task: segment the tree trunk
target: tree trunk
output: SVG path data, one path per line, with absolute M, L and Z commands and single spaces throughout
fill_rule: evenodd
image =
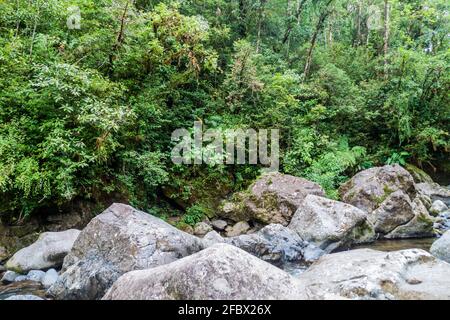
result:
M 259 8 L 258 12 L 258 27 L 257 36 L 256 53 L 259 53 L 261 39 L 261 35 L 262 23 L 264 17 L 264 13 L 265 7 L 267 0 L 260 0 Z
M 37 6 L 38 4 L 37 15 L 36 13 L 34 24 L 32 33 L 30 49 L 29 54 L 31 60 L 32 58 L 33 50 L 36 33 L 36 31 L 38 23 L 40 16 L 40 5 L 38 2 Z
M 126 2 L 122 15 L 120 19 L 120 28 L 117 34 L 116 39 L 109 56 L 109 71 L 111 75 L 114 61 L 116 57 L 116 51 L 120 49 L 124 40 L 124 36 L 126 24 L 126 19 L 128 12 L 129 7 L 132 3 L 133 5 L 133 0 L 130 0 Z
M 282 43 L 283 45 L 287 43 L 294 26 L 289 16 L 287 27 L 283 37 Z M 295 16 L 296 17 L 294 17 L 298 25 L 300 22 L 300 17 L 304 6 L 307 0 L 298 0 L 297 5 Z
M 389 60 L 388 62 L 389 45 L 390 25 L 390 7 L 389 2 L 388 0 L 384 0 L 384 75 L 386 79 L 388 75 L 388 66 Z
M 319 33 L 320 33 L 324 26 L 324 24 L 327 18 L 331 12 L 331 10 L 329 10 L 329 7 L 333 1 L 334 0 L 328 0 L 323 11 L 319 17 L 315 30 L 311 39 L 311 41 L 307 56 L 306 62 L 304 70 L 304 80 L 306 80 L 309 74 L 312 60 L 313 52 Z
M 361 43 L 361 21 L 362 7 L 360 2 L 358 0 L 357 6 L 357 10 L 356 29 L 356 33 L 355 46 L 359 46 Z

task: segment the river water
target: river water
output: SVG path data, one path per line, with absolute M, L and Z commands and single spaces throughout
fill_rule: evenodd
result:
M 415 248 L 418 249 L 422 249 L 429 252 L 433 242 L 437 240 L 437 238 L 426 238 L 422 239 L 416 239 L 394 240 L 379 240 L 375 242 L 370 244 L 360 245 L 354 247 L 351 249 L 357 249 L 366 248 L 381 251 L 386 251 L 386 252 L 402 250 Z

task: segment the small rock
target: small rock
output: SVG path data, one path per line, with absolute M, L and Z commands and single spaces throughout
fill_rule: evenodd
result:
M 226 233 L 227 231 L 227 237 L 233 237 L 241 235 L 246 233 L 250 228 L 249 224 L 247 222 L 243 221 L 237 223 L 232 227 L 228 227 Z
M 223 243 L 227 241 L 220 235 L 220 234 L 215 231 L 212 231 L 205 235 L 205 236 L 203 239 L 203 241 L 207 247 L 211 246 L 218 243 Z
M 191 235 L 194 235 L 194 228 L 192 226 L 185 224 L 185 225 L 183 224 L 179 229 L 182 231 Z
M 28 281 L 28 277 L 24 275 L 20 275 L 16 277 L 14 281 L 15 282 L 21 282 Z
M 407 279 L 406 282 L 411 285 L 417 285 L 422 283 L 422 281 L 418 279 L 414 278 L 410 278 L 412 279 Z
M 215 220 L 211 222 L 211 223 L 214 229 L 221 231 L 225 230 L 228 224 L 226 221 L 222 220 Z
M 441 238 L 434 242 L 430 250 L 431 254 L 439 259 L 447 262 L 450 263 L 450 231 L 447 231 Z
M 39 270 L 31 270 L 27 275 L 27 280 L 31 281 L 40 282 L 41 282 L 44 277 L 47 274 L 43 271 Z
M 4 300 L 36 300 L 45 300 L 41 298 L 33 295 L 14 295 Z
M 436 200 L 432 205 L 429 211 L 432 215 L 436 216 L 448 210 L 448 208 L 446 204 L 442 201 L 440 200 Z
M 6 271 L 6 268 L 2 265 L 0 265 L 0 273 Z
M 14 282 L 17 277 L 20 276 L 19 274 L 13 271 L 7 271 L 3 276 L 1 280 L 2 283 L 7 284 Z
M 42 284 L 45 288 L 49 288 L 50 287 L 57 281 L 59 276 L 57 271 L 54 269 L 49 269 L 45 274 L 45 275 L 42 280 Z
M 208 224 L 204 222 L 200 222 L 196 224 L 194 228 L 194 234 L 199 236 L 203 236 L 207 234 L 209 232 L 213 230 L 213 228 Z

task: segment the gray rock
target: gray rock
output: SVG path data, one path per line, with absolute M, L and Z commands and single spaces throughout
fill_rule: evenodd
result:
M 199 222 L 201 223 L 197 223 L 194 228 L 194 234 L 199 236 L 203 236 L 207 234 L 209 232 L 213 230 L 213 228 L 208 224 L 204 222 Z
M 443 212 L 447 211 L 448 209 L 447 205 L 442 201 L 440 200 L 436 200 L 432 205 L 429 211 L 432 215 L 436 215 L 435 216 L 440 214 Z
M 366 221 L 367 215 L 365 212 L 351 205 L 317 196 L 313 195 L 308 195 L 293 217 L 288 227 L 297 233 L 301 238 L 318 246 L 328 252 L 339 246 L 346 244 L 370 241 L 374 238 L 373 227 Z
M 14 282 L 17 277 L 21 275 L 13 271 L 6 271 L 1 280 L 2 283 L 7 284 Z
M 375 232 L 381 236 L 389 239 L 402 238 L 410 238 L 428 236 L 433 236 L 433 220 L 429 218 L 426 207 L 427 203 L 428 195 L 419 193 L 416 190 L 412 176 L 404 169 L 398 165 L 386 166 L 379 168 L 374 168 L 360 172 L 340 188 L 341 198 L 346 202 L 368 211 L 368 219 L 375 227 Z
M 152 268 L 169 263 L 203 249 L 203 244 L 201 239 L 190 235 L 175 228 L 162 220 L 123 204 L 114 204 L 92 220 L 81 233 L 70 252 L 65 259 L 61 275 L 56 283 L 48 290 L 48 294 L 58 299 L 100 299 L 111 285 L 124 273 L 135 270 Z
M 224 238 L 215 231 L 208 233 L 203 239 L 205 246 L 212 246 L 216 244 L 223 243 L 230 244 L 239 248 L 265 261 L 280 267 L 283 267 L 290 263 L 307 265 L 318 259 L 322 255 L 326 253 L 323 250 L 305 241 L 295 232 L 288 228 L 278 224 L 271 224 L 252 234 L 247 234 L 229 238 Z
M 434 228 L 433 228 L 435 219 L 429 215 L 428 211 L 420 200 L 417 197 L 412 203 L 412 212 L 414 213 L 414 217 L 408 222 L 397 227 L 388 234 L 383 236 L 384 238 L 391 239 L 418 238 L 422 238 L 433 237 L 435 236 Z
M 436 183 L 420 183 L 415 185 L 415 187 L 418 193 L 430 197 L 433 201 L 440 200 L 444 202 L 447 206 L 450 206 L 450 190 L 447 188 L 443 187 Z
M 414 181 L 411 175 L 399 165 L 376 167 L 362 171 L 357 174 L 345 184 L 340 187 L 339 192 L 343 201 L 370 213 L 378 208 L 381 203 L 394 192 L 401 190 L 413 200 L 416 195 L 416 191 L 414 187 Z
M 16 277 L 14 281 L 15 282 L 20 282 L 29 281 L 28 277 L 25 275 L 20 275 Z
M 37 296 L 31 295 L 14 295 L 12 296 L 11 296 L 4 300 L 7 300 L 24 300 L 31 301 L 35 300 L 35 301 L 39 300 L 43 300 L 41 301 L 45 300 Z
M 226 241 L 220 234 L 215 231 L 211 231 L 203 237 L 203 241 L 206 247 L 212 246 L 212 245 L 220 243 L 225 243 Z
M 59 276 L 57 271 L 54 269 L 49 269 L 45 274 L 41 282 L 42 284 L 45 288 L 49 288 L 57 281 Z
M 250 228 L 249 224 L 245 221 L 242 221 L 235 224 L 235 225 L 231 227 L 227 227 L 226 232 L 227 237 L 233 237 L 238 236 L 244 234 L 248 231 L 250 230 Z
M 15 254 L 8 261 L 6 265 L 7 269 L 16 271 L 20 273 L 24 273 L 33 270 L 47 269 L 49 268 L 61 266 L 64 258 L 71 249 L 80 232 L 80 231 L 73 229 L 61 232 L 50 232 L 41 234 L 38 240 L 30 246 L 22 249 Z
M 248 300 L 305 299 L 305 294 L 299 289 L 298 280 L 283 271 L 233 246 L 224 244 L 217 244 L 191 256 L 179 260 L 165 266 L 144 270 L 129 272 L 118 279 L 102 299 L 107 300 L 178 300 L 182 299 L 195 300 Z
M 279 224 L 272 224 L 265 227 L 256 233 L 248 235 L 243 235 L 231 238 L 225 239 L 227 243 L 235 246 L 265 261 L 281 267 L 285 264 L 290 262 L 301 263 L 311 263 L 325 253 L 316 246 L 310 244 L 302 239 L 296 232 Z
M 447 231 L 441 238 L 434 242 L 430 250 L 433 255 L 439 259 L 447 262 L 450 263 L 450 231 Z
M 394 230 L 397 227 L 405 224 L 412 220 L 415 216 L 411 200 L 409 196 L 401 190 L 397 190 L 391 194 L 381 203 L 379 207 L 370 214 L 369 219 L 375 226 L 375 232 L 383 234 L 387 234 Z
M 376 300 L 428 300 L 441 299 L 446 300 L 450 299 L 450 264 L 438 260 L 423 250 L 415 249 L 393 252 L 383 252 L 366 249 L 359 249 L 324 256 L 299 277 L 302 289 L 313 299 L 323 299 L 330 295 L 347 299 Z
M 308 194 L 312 194 L 320 196 L 325 196 L 324 190 L 317 184 L 307 180 L 289 175 L 285 175 L 278 173 L 270 173 L 263 176 L 259 179 L 245 192 L 235 194 L 230 202 L 225 202 L 222 206 L 222 211 L 221 216 L 228 218 L 234 221 L 256 221 L 265 224 L 280 224 L 287 226 L 295 212 L 303 200 Z
M 43 282 L 42 281 L 46 274 L 44 271 L 38 270 L 32 270 L 28 272 L 27 276 L 26 276 L 28 281 L 41 282 Z
M 211 223 L 214 229 L 221 231 L 224 231 L 228 224 L 226 221 L 222 220 L 218 219 L 220 220 L 213 220 Z

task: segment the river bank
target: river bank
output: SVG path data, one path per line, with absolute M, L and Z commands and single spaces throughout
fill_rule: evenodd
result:
M 410 174 L 399 166 L 386 166 L 362 171 L 340 188 L 342 202 L 328 199 L 320 186 L 310 181 L 277 173 L 262 176 L 245 193 L 237 194 L 223 202 L 217 220 L 205 219 L 187 233 L 158 218 L 124 204 L 114 204 L 91 220 L 82 230 L 68 230 L 41 234 L 35 243 L 15 253 L 4 266 L 10 271 L 2 278 L 4 285 L 0 287 L 0 299 L 15 299 L 17 295 L 31 295 L 53 299 L 232 299 L 326 299 L 331 298 L 360 299 L 450 299 L 450 265 L 447 260 L 450 234 L 448 226 L 450 190 L 433 183 L 416 182 Z

